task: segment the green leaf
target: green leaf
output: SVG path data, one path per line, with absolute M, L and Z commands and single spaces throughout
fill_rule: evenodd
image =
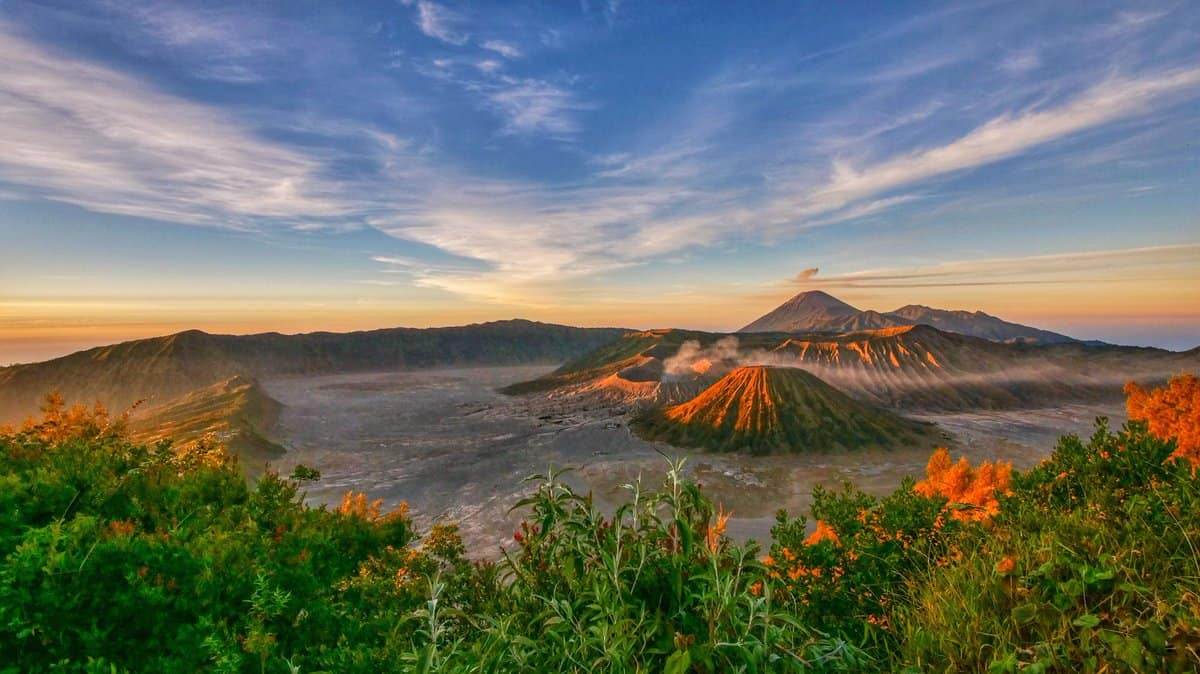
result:
M 1018 606 L 1013 608 L 1011 613 L 1014 620 L 1019 624 L 1027 624 L 1033 622 L 1036 618 L 1038 611 L 1038 605 L 1030 603 Z
M 1076 598 L 1082 596 L 1086 590 L 1083 582 L 1077 579 L 1072 579 L 1059 584 L 1059 588 L 1062 593 L 1069 597 Z
M 1016 653 L 1010 653 L 1001 657 L 994 659 L 989 665 L 987 670 L 988 674 L 1009 674 L 1017 671 L 1017 666 L 1018 662 Z
M 1163 652 L 1167 644 L 1167 636 L 1163 628 L 1156 624 L 1151 624 L 1144 630 L 1144 639 L 1151 649 L 1157 652 Z
M 1136 670 L 1140 669 L 1144 662 L 1144 650 L 1142 644 L 1137 638 L 1127 637 L 1122 640 L 1122 645 L 1115 649 L 1117 656 Z
M 1080 616 L 1073 620 L 1072 624 L 1077 627 L 1093 628 L 1099 625 L 1101 621 L 1096 615 L 1088 613 Z
M 677 651 L 668 657 L 664 667 L 663 674 L 685 674 L 691 664 L 691 657 L 688 651 Z
M 1099 582 L 1113 579 L 1115 576 L 1115 571 L 1110 568 L 1100 568 L 1088 567 L 1084 569 L 1083 576 L 1084 582 L 1090 585 L 1099 583 Z

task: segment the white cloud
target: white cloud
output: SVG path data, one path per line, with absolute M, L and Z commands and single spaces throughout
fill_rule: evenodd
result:
M 294 50 L 282 44 L 279 38 L 283 30 L 257 14 L 251 15 L 239 7 L 193 7 L 164 3 L 149 4 L 127 3 L 107 0 L 98 4 L 124 27 L 116 36 L 138 50 L 144 50 L 148 44 L 155 45 L 157 58 L 185 63 L 191 75 L 201 78 L 239 84 L 264 81 L 270 69 L 294 58 Z M 314 35 L 304 35 L 300 42 L 311 48 Z
M 475 63 L 475 67 L 484 73 L 491 74 L 497 72 L 503 68 L 503 64 L 493 59 L 485 59 Z
M 518 134 L 544 133 L 561 138 L 569 137 L 579 129 L 574 114 L 589 107 L 577 100 L 570 90 L 547 81 L 535 79 L 508 79 L 501 87 L 489 89 L 486 94 L 487 103 L 506 120 L 504 129 L 505 133 Z
M 1015 75 L 1027 73 L 1041 66 L 1041 58 L 1037 49 L 1030 48 L 1016 51 L 1009 54 L 999 63 L 999 68 L 1008 73 Z
M 1200 82 L 1200 67 L 1160 73 L 1140 78 L 1111 78 L 1090 88 L 1070 101 L 1053 107 L 1027 110 L 1019 114 L 996 117 L 950 143 L 910 153 L 858 168 L 843 160 L 834 160 L 830 177 L 824 183 L 811 188 L 796 186 L 798 194 L 777 200 L 770 210 L 773 220 L 793 221 L 841 209 L 861 199 L 950 174 L 972 169 L 1011 157 L 1038 146 L 1145 111 L 1157 100 L 1176 94 L 1194 95 Z
M 495 52 L 508 59 L 515 59 L 523 57 L 522 51 L 515 45 L 509 42 L 498 40 L 489 40 L 484 42 L 480 45 L 483 49 Z
M 789 279 L 788 283 L 831 288 L 946 287 L 981 285 L 1008 285 L 1078 283 L 1082 279 L 1092 283 L 1105 282 L 1125 282 L 1139 278 L 1194 278 L 1198 274 L 1194 262 L 1200 258 L 1200 244 L 1186 244 L 1067 252 L 1037 255 L 948 261 L 922 266 L 880 268 L 830 276 L 813 276 Z
M 126 75 L 51 52 L 19 36 L 0 21 L 0 147 L 0 177 L 42 196 L 99 211 L 190 223 L 247 226 L 253 218 L 304 219 L 345 216 L 349 211 L 320 176 L 321 166 L 317 160 L 261 140 L 241 124 L 209 108 L 163 94 Z
M 55 53 L 10 32 L 0 25 L 0 178 L 38 194 L 103 212 L 124 213 L 180 222 L 239 227 L 266 221 L 317 229 L 328 223 L 365 221 L 391 236 L 432 246 L 452 256 L 454 264 L 385 256 L 373 260 L 390 283 L 407 282 L 493 300 L 528 304 L 544 300 L 565 282 L 736 239 L 759 240 L 801 227 L 814 227 L 877 214 L 928 195 L 923 183 L 1014 156 L 1069 135 L 1141 113 L 1198 88 L 1200 68 L 1110 79 L 1064 102 L 1002 114 L 949 142 L 863 162 L 862 145 L 912 147 L 912 138 L 926 143 L 942 110 L 961 111 L 954 100 L 937 101 L 892 119 L 830 127 L 845 141 L 834 145 L 740 142 L 751 97 L 707 93 L 696 97 L 624 146 L 599 145 L 591 174 L 578 180 L 495 180 L 472 175 L 439 157 L 433 143 L 412 149 L 404 139 L 368 131 L 347 118 L 346 129 L 321 134 L 371 134 L 382 159 L 379 175 L 363 173 L 335 181 L 333 150 L 301 150 L 266 140 L 233 115 L 167 94 L 134 78 Z M 581 112 L 591 108 L 562 80 L 505 76 L 496 48 L 435 60 L 428 73 L 457 83 L 476 96 L 477 104 L 500 115 L 506 135 L 576 139 Z M 419 25 L 434 37 L 459 45 L 468 41 L 454 16 L 439 5 L 413 0 Z M 168 40 L 209 40 L 187 35 L 185 24 Z
M 461 17 L 456 13 L 444 7 L 429 0 L 416 0 L 417 13 L 415 19 L 416 25 L 426 36 L 454 45 L 464 45 L 469 39 L 469 35 L 457 29 L 457 24 L 461 23 Z
M 749 199 L 737 189 L 716 189 L 705 183 L 713 178 L 714 166 L 707 160 L 713 133 L 720 132 L 725 115 L 702 113 L 689 123 L 676 119 L 673 138 L 642 153 L 612 153 L 592 157 L 598 173 L 587 184 L 553 187 L 508 183 L 458 183 L 430 195 L 429 207 L 414 217 L 374 222 L 382 230 L 486 263 L 486 269 L 427 276 L 420 283 L 491 300 L 510 302 L 544 293 L 546 282 L 605 272 L 701 246 L 710 246 L 735 237 L 777 237 L 797 227 L 819 227 L 878 214 L 928 196 L 906 188 L 1016 155 L 1068 135 L 1146 111 L 1164 98 L 1193 89 L 1200 80 L 1199 70 L 1160 73 L 1139 79 L 1110 79 L 1061 104 L 994 118 L 952 142 L 861 166 L 835 160 L 833 171 L 820 178 L 804 170 L 789 180 L 771 182 L 762 198 Z M 527 130 L 568 129 L 545 123 L 544 115 L 564 108 L 533 95 L 529 101 L 515 96 L 509 115 Z

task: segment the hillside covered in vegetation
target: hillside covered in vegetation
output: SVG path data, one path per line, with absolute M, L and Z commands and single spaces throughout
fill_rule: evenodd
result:
M 1014 473 L 1004 464 L 971 465 L 935 451 L 924 476 L 879 499 L 852 488 L 816 492 L 810 520 L 781 513 L 767 546 L 735 544 L 725 536 L 726 513 L 672 467 L 664 485 L 630 484 L 627 503 L 608 515 L 549 473 L 522 506 L 527 515 L 502 563 L 467 561 L 452 525 L 418 533 L 404 507 L 386 513 L 365 494 L 349 493 L 336 509 L 303 506 L 303 484 L 320 476 L 301 466 L 289 479 L 269 472 L 251 485 L 221 447 L 202 440 L 181 448 L 135 442 L 101 409 L 67 408 L 53 398 L 40 421 L 0 434 L 0 671 L 290 672 L 805 672 L 809 671 L 1184 672 L 1200 668 L 1200 441 L 1200 382 L 1187 375 L 1158 390 L 1128 389 L 1131 422 L 1116 430 L 1100 419 L 1091 438 L 1063 437 L 1049 458 L 1028 472 Z

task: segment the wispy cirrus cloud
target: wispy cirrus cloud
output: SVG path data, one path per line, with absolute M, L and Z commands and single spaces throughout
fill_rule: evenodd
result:
M 1140 77 L 1113 77 L 1092 86 L 1080 94 L 1058 105 L 1029 109 L 992 118 L 966 134 L 948 143 L 911 152 L 873 163 L 856 166 L 844 160 L 834 158 L 828 180 L 813 187 L 796 186 L 797 195 L 781 197 L 769 209 L 771 220 L 792 221 L 842 209 L 862 199 L 912 185 L 973 169 L 1015 156 L 1036 147 L 1146 111 L 1153 105 L 1174 97 L 1194 97 L 1200 88 L 1200 67 L 1145 74 Z
M 1009 74 L 1018 75 L 1027 73 L 1037 68 L 1041 65 L 1041 57 L 1037 49 L 1031 47 L 1018 50 L 1009 54 L 1001 60 L 998 67 Z
M 579 101 L 572 91 L 560 85 L 544 80 L 529 78 L 520 79 L 504 78 L 498 85 L 483 87 L 487 103 L 505 119 L 504 132 L 515 134 L 527 134 L 544 133 L 561 139 L 569 137 L 579 130 L 576 114 L 591 107 Z
M 238 227 L 251 226 L 255 219 L 312 220 L 345 216 L 352 210 L 336 196 L 317 159 L 259 139 L 239 121 L 208 108 L 162 93 L 125 74 L 57 54 L 17 34 L 11 27 L 0 21 L 0 105 L 5 123 L 0 124 L 0 178 L 43 196 L 98 211 L 188 223 Z
M 501 40 L 487 40 L 480 45 L 483 49 L 494 52 L 508 59 L 517 59 L 522 57 L 523 53 L 519 47 L 513 43 Z
M 462 46 L 470 40 L 470 35 L 459 28 L 462 22 L 462 18 L 458 13 L 430 0 L 403 0 L 405 5 L 415 6 L 416 10 L 414 21 L 419 29 L 427 36 L 452 45 Z
M 281 41 L 282 27 L 237 7 L 197 7 L 171 3 L 145 4 L 105 0 L 98 7 L 112 16 L 122 27 L 114 36 L 140 49 L 153 45 L 163 59 L 185 64 L 190 75 L 198 78 L 238 84 L 264 82 L 285 63 L 296 56 L 295 50 Z M 310 46 L 314 35 L 300 41 Z
M 365 223 L 394 238 L 430 246 L 460 262 L 450 264 L 380 255 L 363 261 L 393 284 L 406 274 L 417 285 L 511 303 L 542 302 L 564 281 L 613 272 L 707 246 L 783 239 L 796 232 L 871 217 L 938 198 L 939 182 L 1171 104 L 1200 90 L 1200 69 L 1112 68 L 1116 74 L 1076 87 L 1046 86 L 1037 104 L 1003 90 L 990 105 L 972 108 L 953 92 L 939 91 L 867 119 L 834 102 L 794 123 L 828 142 L 781 142 L 775 131 L 790 132 L 789 119 L 776 119 L 767 136 L 748 133 L 772 105 L 786 107 L 790 100 L 744 95 L 742 90 L 701 85 L 693 97 L 611 144 L 584 148 L 586 123 L 608 109 L 581 97 L 572 74 L 535 68 L 534 59 L 502 46 L 471 42 L 469 18 L 437 4 L 412 0 L 413 19 L 427 35 L 461 50 L 427 42 L 428 52 L 405 60 L 424 63 L 429 87 L 452 91 L 459 109 L 464 91 L 474 106 L 501 121 L 484 116 L 484 143 L 585 157 L 562 176 L 518 172 L 502 179 L 446 152 L 435 140 L 417 143 L 354 121 L 321 119 L 289 134 L 267 133 L 247 121 L 255 116 L 170 94 L 133 75 L 63 55 L 0 25 L 1 178 L 30 192 L 98 211 L 225 227 L 277 226 L 307 228 Z M 887 87 L 951 69 L 958 61 L 950 54 L 930 52 L 894 68 L 847 79 L 856 87 Z M 234 40 L 220 20 L 199 30 L 165 14 L 149 20 L 158 39 L 169 45 L 215 45 Z M 436 135 L 454 132 L 432 115 L 416 123 Z M 332 149 L 331 137 L 362 137 L 358 147 Z M 948 139 L 942 130 L 946 116 L 952 116 L 958 133 Z M 297 121 L 285 109 L 273 132 Z M 484 154 L 484 160 L 508 167 L 510 158 Z M 809 87 L 811 73 L 799 72 L 794 83 Z M 298 136 L 307 142 L 290 144 L 280 136 Z
M 1200 268 L 1195 266 L 1200 259 L 1200 243 L 1079 251 L 1037 255 L 946 261 L 928 265 L 874 269 L 821 277 L 815 268 L 805 270 L 784 284 L 810 288 L 911 288 L 1092 283 L 1121 283 L 1149 279 L 1200 279 Z
M 497 54 L 508 59 L 518 58 L 522 55 L 515 46 L 502 41 L 490 40 L 481 45 L 484 55 L 472 57 L 452 57 L 440 56 L 417 66 L 417 71 L 429 78 L 455 85 L 475 96 L 479 107 L 495 114 L 502 122 L 499 133 L 511 136 L 539 136 L 561 141 L 570 140 L 580 128 L 578 114 L 596 107 L 581 100 L 569 83 L 570 78 L 558 76 L 553 78 L 519 77 L 505 73 L 505 63 L 488 55 Z

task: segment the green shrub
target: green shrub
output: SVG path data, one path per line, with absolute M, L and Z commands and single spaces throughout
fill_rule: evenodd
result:
M 1114 435 L 1103 420 L 1088 443 L 1073 436 L 1064 437 L 1049 460 L 1016 479 L 1014 492 L 1003 501 L 1001 512 L 988 526 L 965 530 L 961 547 L 966 552 L 961 562 L 913 578 L 912 600 L 898 611 L 903 660 L 925 671 L 1194 672 L 1200 663 L 1200 566 L 1200 491 L 1188 468 L 1165 460 L 1173 445 L 1148 435 L 1143 424 L 1133 423 Z
M 385 514 L 363 494 L 351 494 L 338 509 L 305 507 L 300 484 L 320 477 L 307 469 L 286 480 L 270 471 L 251 486 L 218 448 L 203 442 L 187 450 L 129 443 L 108 419 L 76 413 L 0 437 L 0 672 L 79 671 L 220 672 L 702 672 L 919 671 L 954 672 L 1194 671 L 1200 668 L 1200 484 L 1187 465 L 1166 460 L 1176 447 L 1133 422 L 1114 434 L 1102 419 L 1089 441 L 1065 436 L 1047 461 L 1015 478 L 991 516 L 957 517 L 954 503 L 917 493 L 911 480 L 881 499 L 852 488 L 815 491 L 813 533 L 808 518 L 779 515 L 767 556 L 754 543 L 734 544 L 723 535 L 727 516 L 673 465 L 660 489 L 630 483 L 628 501 L 609 516 L 552 474 L 537 477 L 512 548 L 499 563 L 469 562 L 454 526 L 440 525 L 419 537 L 403 507 Z

